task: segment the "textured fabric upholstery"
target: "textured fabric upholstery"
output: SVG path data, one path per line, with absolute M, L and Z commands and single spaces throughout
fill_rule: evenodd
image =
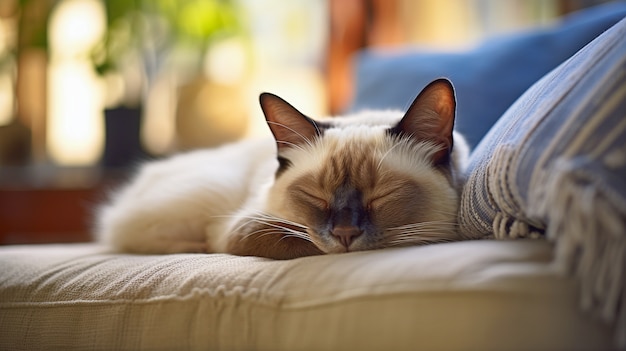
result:
M 584 350 L 610 347 L 610 328 L 585 317 L 578 309 L 575 281 L 559 277 L 551 265 L 552 248 L 546 241 L 470 241 L 408 248 L 314 257 L 282 261 L 214 254 L 140 255 L 109 254 L 98 245 L 18 246 L 0 248 L 0 350 L 388 350 Z

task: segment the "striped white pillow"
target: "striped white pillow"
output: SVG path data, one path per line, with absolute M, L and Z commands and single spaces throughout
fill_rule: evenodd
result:
M 626 345 L 626 24 L 626 18 L 600 36 L 538 82 L 513 104 L 481 142 L 471 156 L 468 182 L 463 190 L 459 220 L 462 234 L 474 238 L 494 237 L 498 238 L 545 237 L 556 242 L 555 264 L 581 278 L 583 307 L 592 310 L 609 323 L 616 323 L 616 338 L 622 347 Z

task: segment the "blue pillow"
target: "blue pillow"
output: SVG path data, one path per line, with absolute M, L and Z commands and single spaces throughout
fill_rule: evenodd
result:
M 393 54 L 370 51 L 365 51 L 356 56 L 356 86 L 355 99 L 350 110 L 371 109 L 405 109 L 420 90 L 431 81 L 441 76 L 450 78 L 454 84 L 457 92 L 457 110 L 456 129 L 465 135 L 471 146 L 475 146 L 503 113 L 524 91 L 545 74 L 564 61 L 604 31 L 626 16 L 626 2 L 615 2 L 587 9 L 567 16 L 553 26 L 524 33 L 491 39 L 474 50 L 461 53 L 435 53 L 409 52 Z

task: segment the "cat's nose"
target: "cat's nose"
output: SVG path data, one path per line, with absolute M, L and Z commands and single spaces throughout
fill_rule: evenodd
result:
M 350 246 L 353 240 L 362 234 L 362 230 L 356 226 L 348 225 L 337 225 L 331 231 L 332 235 L 338 238 L 342 244 L 346 249 Z

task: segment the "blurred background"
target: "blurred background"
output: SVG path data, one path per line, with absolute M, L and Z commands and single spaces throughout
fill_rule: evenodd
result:
M 279 95 L 310 116 L 337 114 L 349 108 L 353 96 L 352 55 L 363 48 L 394 50 L 407 46 L 450 51 L 467 49 L 490 37 L 548 24 L 561 15 L 602 2 L 575 0 L 150 0 L 0 0 L 0 243 L 37 242 L 88 240 L 88 214 L 103 192 L 128 174 L 139 161 L 190 149 L 216 146 L 243 138 L 268 134 L 258 103 L 258 95 L 265 90 Z

